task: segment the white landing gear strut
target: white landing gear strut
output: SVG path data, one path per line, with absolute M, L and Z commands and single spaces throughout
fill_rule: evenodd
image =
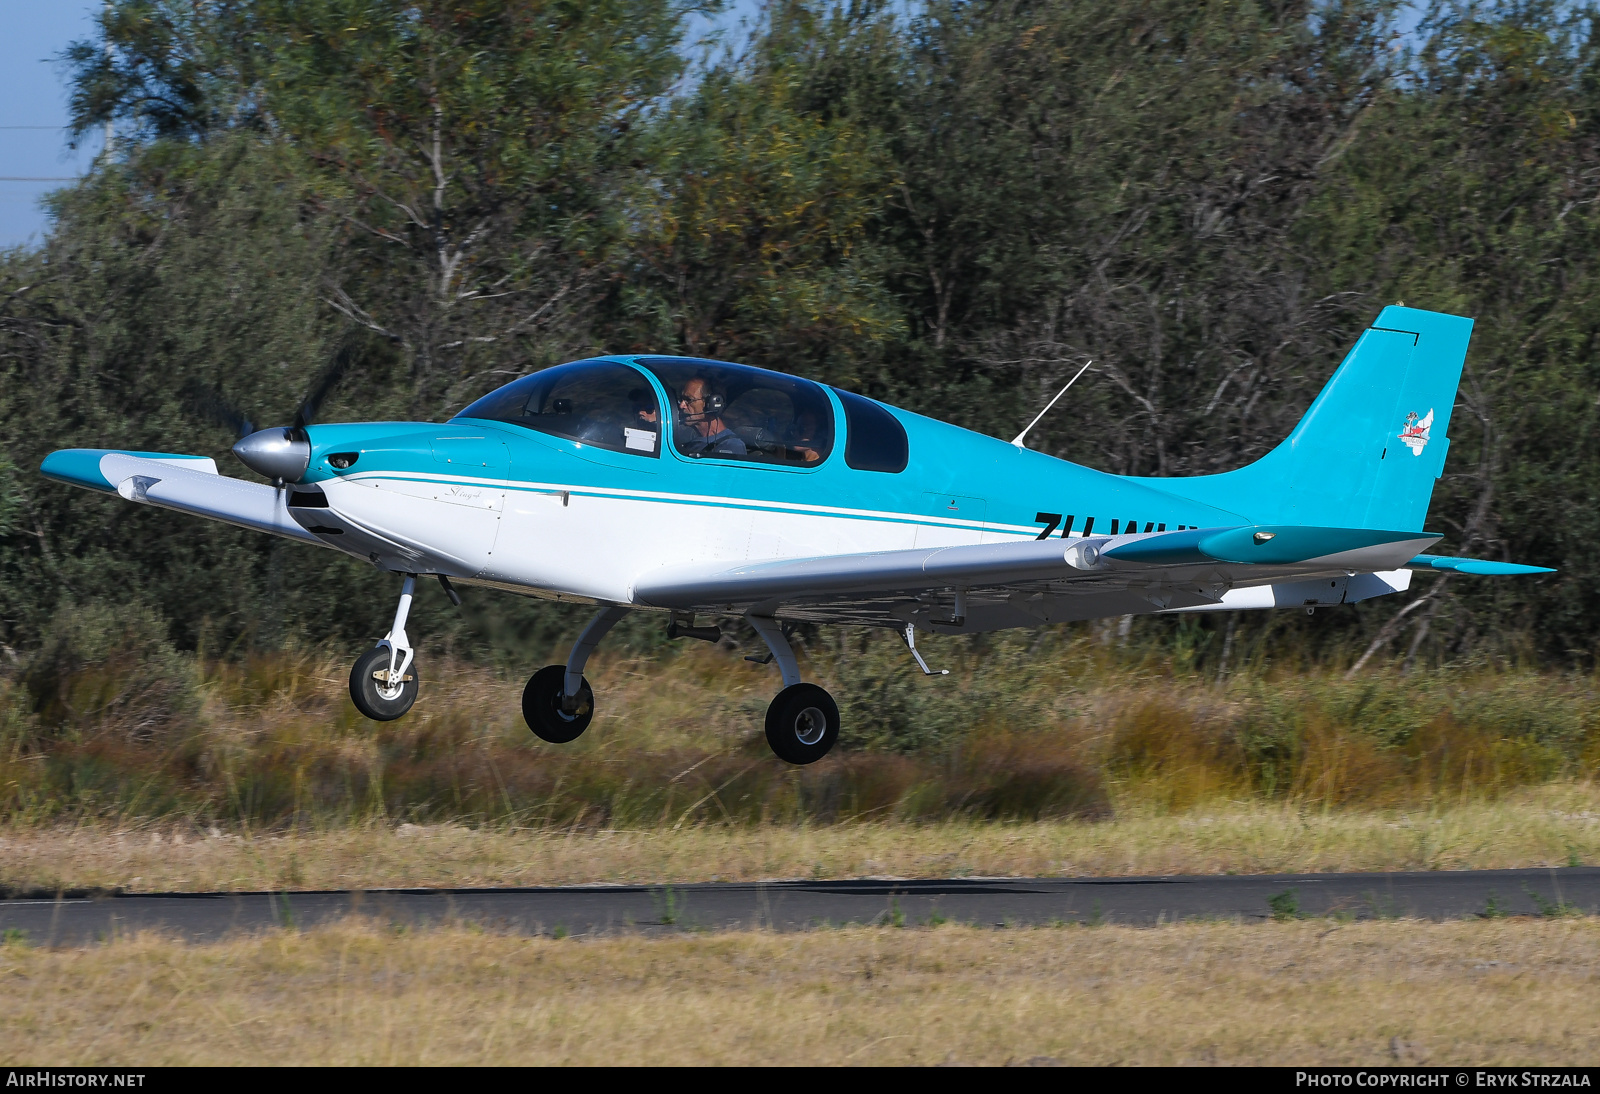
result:
M 949 670 L 931 670 L 917 648 L 915 641 L 915 624 L 906 623 L 902 636 L 912 656 L 925 676 L 940 676 L 949 674 Z
M 405 629 L 415 592 L 416 574 L 406 574 L 391 630 L 378 644 L 378 648 L 387 647 L 390 652 L 387 679 L 383 682 L 387 688 L 397 691 L 406 670 L 410 667 L 414 657 L 414 650 L 410 644 Z
M 792 649 L 779 624 L 773 618 L 751 615 L 747 615 L 746 619 L 766 643 L 781 672 L 784 685 L 788 687 L 800 683 L 802 678 Z
M 560 704 L 563 711 L 570 714 L 576 709 L 583 684 L 583 671 L 587 661 L 602 639 L 631 610 L 627 607 L 611 606 L 603 609 L 596 614 L 581 634 L 570 654 L 565 668 Z

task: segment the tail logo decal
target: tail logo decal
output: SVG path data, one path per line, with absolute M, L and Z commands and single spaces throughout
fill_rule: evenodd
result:
M 1419 419 L 1416 412 L 1408 413 L 1405 424 L 1399 432 L 1399 440 L 1411 449 L 1414 456 L 1420 456 L 1430 439 L 1431 428 L 1434 418 L 1434 410 L 1430 408 L 1426 416 Z

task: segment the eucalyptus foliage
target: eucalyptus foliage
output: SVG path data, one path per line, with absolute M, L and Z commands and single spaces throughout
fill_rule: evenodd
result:
M 393 590 L 385 576 L 290 545 L 72 492 L 31 475 L 48 449 L 87 444 L 225 455 L 240 427 L 287 421 L 309 401 L 323 419 L 441 419 L 492 386 L 559 360 L 602 350 L 705 353 L 806 374 L 1006 437 L 1086 360 L 1094 369 L 1030 437 L 1032 446 L 1121 474 L 1187 475 L 1228 469 L 1260 456 L 1287 432 L 1355 337 L 1384 304 L 1399 302 L 1477 317 L 1448 463 L 1429 521 L 1450 551 L 1561 567 L 1555 578 L 1491 583 L 1426 578 L 1409 597 L 1309 619 L 1248 618 L 1225 644 L 1221 621 L 1141 620 L 1140 633 L 1214 672 L 1228 649 L 1338 657 L 1590 659 L 1597 619 L 1600 275 L 1600 71 L 1589 7 L 1549 2 L 1408 5 L 1392 1 L 1195 3 L 1190 0 L 771 3 L 753 31 L 691 66 L 685 36 L 694 8 L 678 1 L 118 0 L 69 56 L 78 132 L 113 122 L 119 139 L 87 179 L 52 198 L 56 221 L 43 247 L 0 257 L 0 642 L 35 649 L 71 606 L 104 600 L 167 623 L 181 647 L 276 646 L 296 632 L 355 644 L 382 632 Z M 466 649 L 527 662 L 573 622 L 563 611 L 480 595 L 459 620 L 430 599 L 428 628 Z

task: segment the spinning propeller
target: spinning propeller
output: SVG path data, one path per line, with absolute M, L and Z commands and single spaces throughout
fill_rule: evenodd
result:
M 232 447 L 233 454 L 249 468 L 279 483 L 298 482 L 309 466 L 311 447 L 306 428 L 314 419 L 321 404 L 337 385 L 357 356 L 357 338 L 347 335 L 296 411 L 292 425 L 257 430 L 250 418 L 231 405 L 218 392 L 208 392 L 201 400 L 202 410 L 215 420 L 235 430 L 240 438 Z

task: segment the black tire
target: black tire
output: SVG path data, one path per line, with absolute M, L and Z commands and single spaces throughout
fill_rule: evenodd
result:
M 551 665 L 540 670 L 531 677 L 524 690 L 522 704 L 525 721 L 536 736 L 549 743 L 567 743 L 579 737 L 591 723 L 594 710 L 594 695 L 586 678 L 581 678 L 576 710 L 571 713 L 562 710 L 561 701 L 566 669 L 564 665 Z
M 806 765 L 822 759 L 836 743 L 840 726 L 839 708 L 828 692 L 814 684 L 800 683 L 784 688 L 769 706 L 766 719 L 766 734 L 770 747 L 779 758 L 796 765 Z
M 352 702 L 364 716 L 376 721 L 390 721 L 400 718 L 411 709 L 418 696 L 419 685 L 415 658 L 405 671 L 405 679 L 400 683 L 397 692 L 389 692 L 373 674 L 387 672 L 390 661 L 390 649 L 379 646 L 361 656 L 352 669 L 349 683 Z

